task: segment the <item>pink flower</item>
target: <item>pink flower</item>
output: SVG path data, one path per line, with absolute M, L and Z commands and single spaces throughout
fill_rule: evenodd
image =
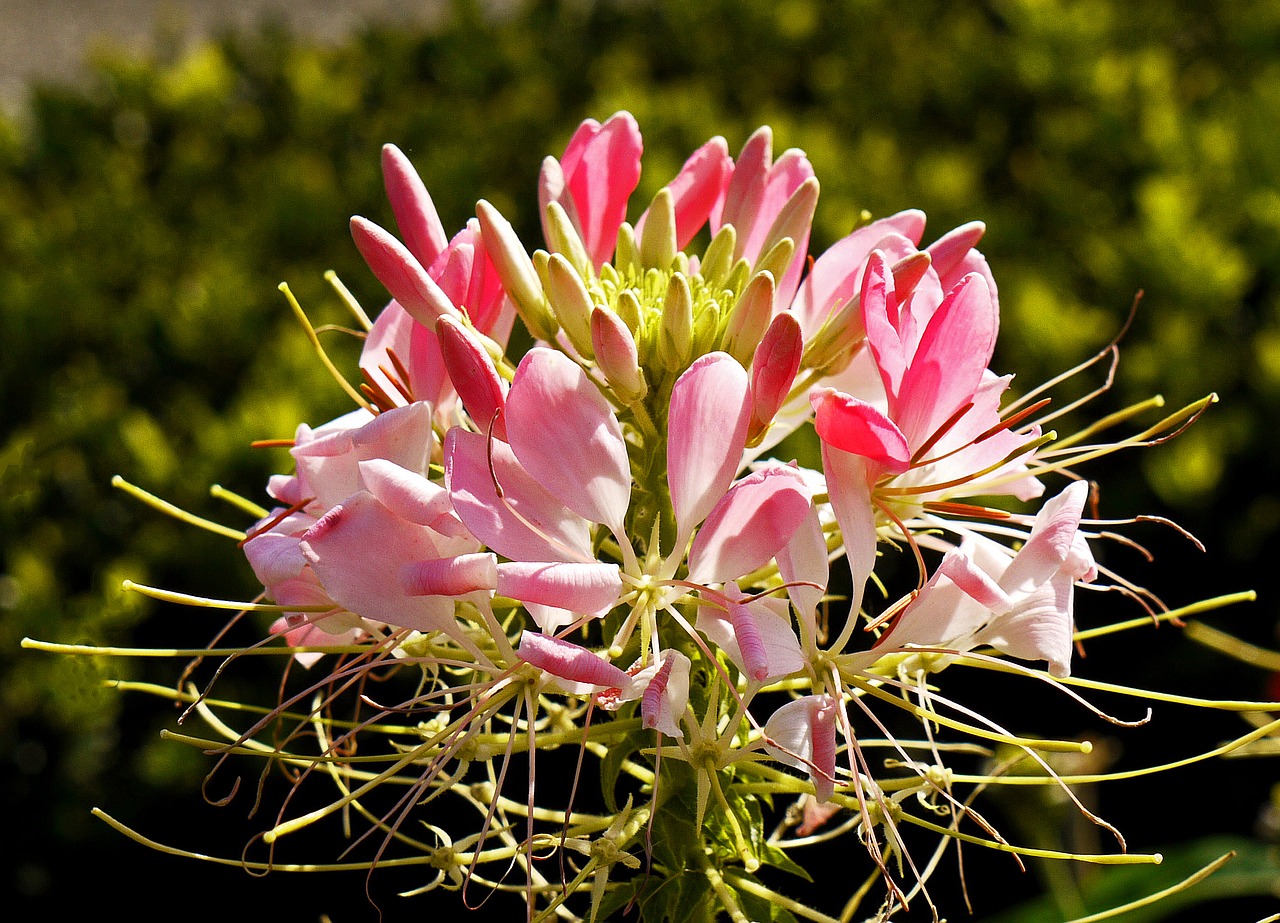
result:
M 854 658 L 866 666 L 885 654 L 920 647 L 964 652 L 985 644 L 1019 659 L 1047 661 L 1053 676 L 1069 676 L 1074 624 L 1072 609 L 1074 584 L 1095 580 L 1097 570 L 1079 525 L 1088 486 L 1078 480 L 1045 504 L 1035 519 L 1028 539 L 1018 552 L 978 535 L 968 535 L 959 549 L 950 551 L 924 588 L 871 650 Z
M 818 804 L 825 804 L 834 792 L 837 744 L 836 739 L 836 719 L 839 714 L 840 703 L 835 697 L 820 694 L 801 697 L 779 707 L 771 716 L 765 726 L 766 741 L 765 749 L 778 761 L 807 773 L 815 786 L 815 796 Z

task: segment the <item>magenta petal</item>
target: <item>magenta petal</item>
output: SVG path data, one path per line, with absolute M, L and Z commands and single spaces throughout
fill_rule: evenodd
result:
M 785 546 L 810 511 L 812 494 L 801 473 L 793 467 L 775 463 L 762 467 L 734 485 L 714 507 L 693 542 L 689 555 L 689 581 L 701 584 L 717 584 L 738 578 L 764 565 Z
M 905 471 L 910 466 L 911 452 L 906 439 L 891 420 L 870 404 L 833 389 L 820 389 L 811 396 L 815 411 L 814 426 L 823 443 L 841 451 L 863 457 L 893 473 Z
M 923 445 L 944 422 L 973 397 L 982 381 L 993 352 L 998 321 L 997 311 L 984 278 L 978 274 L 969 274 L 946 296 L 924 331 L 909 367 L 903 376 L 894 413 L 895 420 L 912 446 Z
M 410 562 L 441 557 L 431 531 L 397 518 L 370 494 L 362 491 L 352 496 L 321 518 L 304 536 L 301 548 L 328 595 L 345 609 L 363 617 L 399 627 L 451 633 L 458 631 L 452 599 L 409 596 L 401 586 L 401 568 Z
M 704 519 L 729 486 L 741 463 L 750 418 L 749 383 L 746 371 L 728 354 L 717 352 L 700 357 L 677 380 L 672 391 L 668 421 L 668 479 L 673 507 L 681 537 L 686 540 L 693 528 Z
M 686 161 L 679 173 L 667 186 L 673 197 L 676 222 L 677 249 L 685 248 L 717 208 L 722 206 L 733 167 L 725 139 L 717 136 L 696 150 Z M 635 237 L 641 239 L 648 214 L 647 210 L 635 224 Z
M 501 555 L 514 560 L 537 561 L 594 560 L 588 522 L 568 509 L 521 466 L 507 444 L 455 427 L 446 436 L 444 454 L 446 487 L 450 493 L 455 511 L 475 537 Z M 503 490 L 503 498 L 498 497 L 494 482 L 495 475 Z
M 391 234 L 372 222 L 358 216 L 351 219 L 350 226 L 354 242 L 374 274 L 393 296 L 417 321 L 430 329 L 434 326 L 436 318 L 444 314 L 457 315 L 458 311 L 412 253 Z
M 565 505 L 588 520 L 605 524 L 616 533 L 621 533 L 630 498 L 631 470 L 621 426 L 607 401 L 578 364 L 556 350 L 539 347 L 529 351 L 519 365 L 507 397 L 506 420 L 509 443 L 524 469 Z
M 419 175 L 408 159 L 395 145 L 387 144 L 382 148 L 382 169 L 385 187 L 401 236 L 410 252 L 425 266 L 429 266 L 445 248 L 447 239 L 433 202 Z
M 497 590 L 500 595 L 525 602 L 547 605 L 586 615 L 600 617 L 606 614 L 616 605 L 623 587 L 620 570 L 616 564 L 600 563 L 565 563 L 505 562 L 497 566 Z
M 870 254 L 860 296 L 864 327 L 866 331 L 867 341 L 879 371 L 892 414 L 909 362 L 910 350 L 914 348 L 915 340 L 911 312 L 902 310 L 895 293 L 893 276 L 882 251 L 876 250 Z
M 574 203 L 584 245 L 597 268 L 612 257 L 619 227 L 626 218 L 627 201 L 639 181 L 643 145 L 638 125 L 629 113 L 618 112 L 600 125 L 590 119 L 582 124 L 571 140 L 560 162 L 568 191 Z
M 436 334 L 440 344 L 442 358 L 451 380 L 468 414 L 482 433 L 492 433 L 495 439 L 506 440 L 505 418 L 501 415 L 506 399 L 506 389 L 489 354 L 479 340 L 467 327 L 451 318 L 441 318 L 436 327 Z

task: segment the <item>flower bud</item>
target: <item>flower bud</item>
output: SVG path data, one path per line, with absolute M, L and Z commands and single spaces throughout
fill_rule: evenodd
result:
M 775 281 L 773 274 L 767 271 L 757 273 L 751 280 L 733 307 L 723 339 L 723 348 L 746 368 L 751 365 L 753 355 L 771 319 L 774 307 Z
M 534 337 L 545 340 L 552 340 L 558 328 L 547 307 L 538 274 L 531 259 L 525 251 L 509 222 L 486 200 L 481 199 L 477 204 L 477 216 L 480 222 L 482 240 L 492 262 L 521 318 Z
M 726 224 L 713 237 L 705 252 L 700 265 L 700 273 L 708 285 L 720 284 L 728 275 L 733 266 L 734 252 L 736 245 L 736 231 L 732 225 Z
M 895 263 L 891 269 L 893 280 L 893 290 L 900 303 L 906 301 L 930 268 L 932 261 L 928 251 L 919 251 L 903 258 Z
M 444 365 L 452 383 L 469 415 L 481 432 L 489 432 L 491 427 L 494 437 L 506 441 L 505 423 L 501 413 L 505 403 L 506 392 L 502 381 L 485 347 L 472 331 L 463 324 L 451 318 L 443 317 L 437 324 L 437 333 Z
M 799 323 L 792 314 L 784 312 L 774 318 L 754 354 L 751 369 L 751 391 L 752 413 L 747 445 L 752 446 L 760 442 L 774 417 L 785 402 L 799 369 L 803 349 L 802 332 Z
M 659 334 L 659 358 L 664 366 L 672 371 L 684 368 L 691 355 L 693 330 L 692 295 L 687 279 L 683 274 L 675 273 L 670 277 L 664 302 L 661 326 Z
M 408 250 L 425 266 L 430 266 L 435 259 L 448 245 L 448 240 L 432 200 L 419 175 L 406 156 L 392 143 L 383 146 L 381 162 L 385 189 L 401 236 Z
M 805 345 L 802 360 L 802 366 L 813 371 L 821 377 L 828 377 L 845 370 L 865 341 L 865 331 L 863 323 L 860 298 L 855 297 L 833 308 L 816 333 Z
M 354 216 L 349 223 L 355 244 L 371 270 L 392 296 L 413 318 L 429 329 L 434 329 L 437 317 L 444 316 L 460 317 L 459 311 L 408 249 L 386 230 L 362 217 Z
M 563 206 L 558 202 L 554 201 L 547 204 L 545 226 L 549 245 L 554 253 L 563 255 L 583 278 L 592 276 L 592 264 L 589 256 L 576 229 Z
M 789 238 L 794 242 L 807 240 L 812 223 L 819 193 L 819 183 L 815 177 L 811 176 L 799 185 L 777 215 L 761 247 L 761 254 L 767 254 L 782 240 Z M 774 274 L 780 278 L 784 274 L 789 262 Z
M 591 337 L 597 364 L 617 396 L 625 403 L 633 403 L 641 399 L 647 392 L 647 386 L 643 372 L 639 366 L 637 347 L 631 332 L 618 314 L 605 307 L 596 307 L 591 314 Z
M 569 259 L 559 253 L 550 255 L 547 267 L 547 289 L 548 303 L 561 327 L 580 356 L 590 359 L 593 353 L 590 319 L 593 303 L 578 271 Z
M 784 237 L 771 246 L 769 250 L 763 252 L 762 256 L 757 260 L 753 268 L 754 273 L 769 272 L 777 279 L 782 278 L 792 261 L 796 247 L 795 240 L 789 237 Z
M 605 264 L 612 271 L 616 266 L 618 269 L 639 271 L 641 267 L 641 260 L 634 229 L 630 223 L 624 221 L 619 227 L 615 249 L 613 265 Z
M 639 243 L 641 262 L 646 267 L 661 269 L 669 269 L 677 252 L 677 233 L 674 209 L 674 199 L 669 188 L 664 187 L 655 196 L 650 206 Z

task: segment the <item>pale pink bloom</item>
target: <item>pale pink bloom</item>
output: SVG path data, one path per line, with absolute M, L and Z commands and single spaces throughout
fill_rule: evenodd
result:
M 359 491 L 328 511 L 301 539 L 300 549 L 329 596 L 345 610 L 374 621 L 424 632 L 439 631 L 456 636 L 459 631 L 454 614 L 454 599 L 440 596 L 415 596 L 406 591 L 401 580 L 404 567 L 416 561 L 453 557 L 477 550 L 477 543 L 469 536 L 450 536 L 397 516 L 368 491 Z
M 1074 584 L 1094 580 L 1098 571 L 1079 524 L 1089 486 L 1078 480 L 1045 504 L 1036 517 L 1026 542 L 1016 553 L 982 535 L 968 534 L 959 548 L 951 550 L 920 593 L 872 649 L 854 659 L 866 667 L 885 654 L 922 647 L 964 652 L 986 644 L 1019 659 L 1046 661 L 1053 676 L 1069 676 L 1074 626 L 1072 607 Z
M 836 720 L 839 714 L 840 704 L 837 698 L 822 694 L 805 696 L 784 704 L 773 713 L 765 725 L 766 742 L 765 749 L 778 761 L 807 773 L 815 788 L 815 798 L 820 805 L 826 803 L 834 793 L 837 745 L 836 734 Z
M 626 671 L 631 680 L 627 686 L 609 688 L 596 694 L 596 705 L 613 712 L 627 701 L 641 700 L 641 714 L 643 726 L 681 740 L 685 736 L 678 724 L 688 704 L 691 663 L 688 657 L 673 648 L 659 652 L 647 667 L 638 662 Z

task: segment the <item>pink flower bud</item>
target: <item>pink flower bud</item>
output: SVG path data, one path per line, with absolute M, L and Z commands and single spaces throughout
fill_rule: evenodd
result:
M 387 144 L 382 148 L 382 167 L 385 189 L 395 217 L 397 226 L 407 248 L 423 266 L 430 266 L 447 245 L 447 237 L 432 200 L 419 175 L 408 159 L 395 145 Z
M 752 418 L 748 434 L 748 445 L 753 444 L 761 438 L 772 420 L 787 398 L 799 368 L 803 349 L 801 328 L 794 316 L 784 312 L 774 318 L 755 352 L 751 368 L 751 386 Z
M 614 391 L 625 402 L 630 403 L 640 400 L 648 391 L 644 375 L 639 366 L 637 346 L 630 330 L 618 314 L 606 307 L 596 307 L 592 312 L 590 324 L 592 343 L 597 364 Z
M 392 296 L 413 318 L 429 329 L 434 329 L 437 318 L 444 316 L 459 317 L 459 312 L 413 254 L 389 232 L 364 218 L 357 216 L 351 219 L 350 224 L 353 240 L 371 270 Z
M 444 364 L 467 412 L 480 430 L 485 433 L 492 431 L 493 437 L 506 441 L 505 419 L 501 413 L 505 405 L 506 395 L 504 386 L 488 353 L 472 332 L 462 324 L 450 318 L 442 318 L 436 327 Z
M 526 630 L 522 634 L 518 652 L 520 659 L 560 679 L 584 686 L 606 688 L 627 686 L 631 679 L 625 671 L 603 659 L 593 651 L 570 642 Z

